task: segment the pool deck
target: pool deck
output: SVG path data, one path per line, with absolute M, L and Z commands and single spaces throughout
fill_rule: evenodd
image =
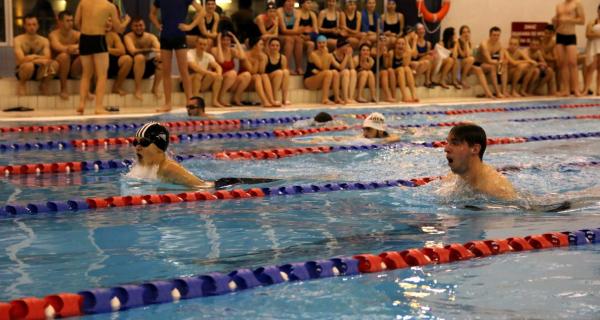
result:
M 394 108 L 417 107 L 427 106 L 433 104 L 439 105 L 476 104 L 487 104 L 525 102 L 530 101 L 540 102 L 541 101 L 554 101 L 558 99 L 570 99 L 544 96 L 533 96 L 535 97 L 508 99 L 491 99 L 458 97 L 454 98 L 434 98 L 424 99 L 419 103 L 389 103 L 385 102 L 379 103 L 368 103 L 345 105 L 325 105 L 314 103 L 299 103 L 279 108 L 245 107 L 214 108 L 208 107 L 206 110 L 209 118 L 214 115 L 219 115 L 231 112 L 282 111 L 292 111 L 324 108 L 341 110 L 346 109 L 379 108 Z M 79 121 L 83 120 L 104 119 L 137 118 L 144 118 L 161 115 L 165 115 L 170 113 L 163 113 L 148 112 L 148 106 L 138 107 L 130 106 L 122 109 L 121 112 L 104 115 L 96 115 L 92 114 L 93 107 L 90 106 L 82 116 L 76 115 L 73 109 L 38 110 L 25 112 L 0 112 L 0 122 L 5 123 L 31 121 L 39 121 L 74 120 Z M 178 114 L 186 112 L 184 107 L 175 107 L 171 113 Z M 592 96 L 587 96 L 582 98 L 586 100 L 600 100 L 600 97 Z

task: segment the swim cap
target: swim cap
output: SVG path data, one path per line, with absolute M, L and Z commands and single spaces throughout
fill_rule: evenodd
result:
M 323 35 L 320 35 L 316 38 L 316 42 L 325 42 L 327 41 L 327 37 Z
M 324 112 L 320 112 L 314 117 L 314 121 L 318 123 L 322 123 L 332 121 L 333 119 L 333 117 L 328 113 Z
M 165 152 L 169 143 L 169 131 L 165 127 L 160 124 L 156 122 L 150 122 L 145 124 L 136 131 L 135 138 L 145 138 L 151 141 L 160 149 Z
M 381 113 L 375 112 L 373 113 L 372 113 L 364 120 L 363 124 L 363 128 L 370 128 L 381 131 L 385 132 L 386 130 L 385 118 Z

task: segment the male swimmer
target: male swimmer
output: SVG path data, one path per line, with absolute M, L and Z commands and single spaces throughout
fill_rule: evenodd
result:
M 518 197 L 514 188 L 508 179 L 491 166 L 484 163 L 483 158 L 487 143 L 487 139 L 485 131 L 480 127 L 474 124 L 459 124 L 451 129 L 447 137 L 447 144 L 445 150 L 447 161 L 452 173 L 445 177 L 444 180 L 458 179 L 468 185 L 474 191 L 495 198 L 503 200 L 514 200 Z
M 387 144 L 395 143 L 400 141 L 400 137 L 395 134 L 389 133 L 385 122 L 385 118 L 383 114 L 376 112 L 372 112 L 364 121 L 362 127 L 362 133 L 358 136 L 354 136 L 350 137 L 346 136 L 331 136 L 315 137 L 307 140 L 299 139 L 296 140 L 297 142 L 308 143 L 344 142 L 353 143 L 373 143 L 375 142 Z
M 222 178 L 215 181 L 206 181 L 199 178 L 175 161 L 166 156 L 166 152 L 169 142 L 169 131 L 163 126 L 156 122 L 151 122 L 144 125 L 136 132 L 133 144 L 135 148 L 137 159 L 136 165 L 149 171 L 155 171 L 158 179 L 163 182 L 181 185 L 196 189 L 220 189 L 237 184 L 248 184 L 265 183 L 275 181 L 277 179 L 251 178 Z

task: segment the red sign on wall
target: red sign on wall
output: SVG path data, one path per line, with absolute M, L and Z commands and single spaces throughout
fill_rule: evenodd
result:
M 545 22 L 512 22 L 511 29 L 511 36 L 516 37 L 520 39 L 520 46 L 528 46 L 532 38 L 540 38 L 544 33 L 547 23 Z

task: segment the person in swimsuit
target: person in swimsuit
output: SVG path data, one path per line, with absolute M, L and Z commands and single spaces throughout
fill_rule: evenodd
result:
M 433 64 L 433 54 L 431 42 L 425 39 L 426 30 L 424 24 L 418 23 L 415 27 L 415 36 L 413 36 L 412 47 L 413 51 L 411 67 L 415 72 L 415 77 L 422 75 L 425 77 L 424 85 L 428 88 L 433 88 L 432 80 Z
M 365 39 L 374 44 L 377 40 L 378 25 L 380 22 L 380 16 L 378 12 L 376 12 L 376 0 L 367 0 L 365 6 L 361 14 L 362 18 L 361 32 L 365 33 L 366 35 Z M 381 32 L 381 30 L 378 31 Z
M 138 129 L 135 135 L 135 139 L 132 144 L 135 149 L 137 160 L 132 168 L 132 172 L 140 168 L 144 171 L 151 172 L 156 172 L 156 176 L 161 182 L 181 185 L 195 190 L 202 189 L 221 189 L 239 184 L 249 184 L 266 183 L 276 181 L 276 179 L 254 178 L 223 178 L 213 181 L 207 181 L 199 178 L 185 168 L 174 160 L 169 158 L 166 153 L 169 143 L 170 134 L 167 128 L 156 122 L 148 122 Z
M 332 54 L 332 58 L 331 62 L 333 67 L 339 72 L 341 89 L 342 101 L 343 104 L 356 103 L 354 99 L 355 91 L 357 83 L 357 75 L 352 55 L 353 49 L 345 39 L 341 38 L 336 42 L 336 48 Z
M 586 28 L 586 34 L 587 42 L 585 54 L 586 58 L 586 65 L 584 86 L 582 91 L 582 95 L 586 95 L 589 89 L 594 71 L 596 71 L 596 95 L 600 97 L 600 4 L 597 9 L 597 18 L 591 21 Z
M 387 11 L 383 19 L 383 32 L 388 40 L 388 47 L 392 47 L 396 44 L 396 39 L 403 36 L 404 28 L 404 23 L 405 19 L 403 14 L 397 11 L 397 0 L 387 0 Z
M 353 49 L 356 49 L 365 39 L 366 33 L 361 32 L 361 27 L 362 21 L 361 12 L 357 11 L 357 7 L 356 0 L 346 0 L 344 11 L 340 15 L 340 36 L 344 38 L 349 42 Z
M 367 43 L 360 44 L 360 46 L 358 55 L 354 57 L 354 64 L 357 70 L 357 90 L 358 94 L 357 101 L 361 103 L 365 103 L 369 101 L 364 96 L 364 92 L 365 86 L 368 86 L 370 94 L 370 101 L 375 102 L 376 100 L 376 82 L 375 75 L 373 71 L 373 68 L 375 64 L 375 60 L 371 56 L 371 46 Z
M 271 81 L 266 72 L 266 67 L 268 63 L 268 58 L 264 51 L 264 41 L 259 37 L 250 37 L 248 43 L 250 50 L 246 52 L 247 59 L 243 61 L 243 68 L 252 75 L 252 80 L 249 87 L 250 90 L 254 89 L 258 96 L 264 108 L 265 107 L 280 107 L 282 103 L 274 101 L 273 92 Z
M 514 188 L 508 179 L 492 167 L 484 163 L 482 159 L 487 145 L 487 139 L 485 131 L 480 127 L 474 124 L 459 124 L 451 129 L 446 139 L 447 144 L 444 149 L 449 168 L 452 172 L 442 179 L 443 182 L 449 182 L 460 183 L 468 185 L 473 191 L 502 200 L 513 200 L 517 198 L 517 194 Z
M 288 99 L 289 83 L 289 79 L 290 73 L 288 67 L 288 61 L 285 55 L 280 53 L 281 45 L 279 38 L 271 38 L 268 43 L 267 58 L 267 63 L 265 68 L 265 72 L 268 76 L 271 82 L 273 90 L 272 96 L 275 100 L 274 103 L 276 104 L 280 103 L 284 105 L 288 105 L 291 103 Z M 281 100 L 277 100 L 278 92 L 281 92 Z
M 457 63 L 458 51 L 458 38 L 453 27 L 450 27 L 443 30 L 441 42 L 436 45 L 436 50 L 438 50 L 440 46 L 447 50 L 449 53 L 447 57 L 441 59 L 440 75 L 440 79 L 439 84 L 442 88 L 447 89 L 450 87 L 447 84 L 448 79 L 448 75 L 451 70 L 455 69 Z M 457 89 L 462 89 L 456 78 L 456 73 L 453 72 L 451 81 L 453 86 Z
M 576 25 L 584 25 L 585 21 L 583 6 L 579 0 L 566 0 L 556 5 L 556 14 L 555 18 L 556 34 L 557 59 L 559 64 L 560 90 L 557 95 L 563 97 L 573 94 L 578 97 L 582 95 L 579 89 L 579 83 L 577 67 L 578 52 L 577 47 L 575 29 Z
M 150 12 L 149 19 L 160 32 L 160 40 L 161 56 L 165 102 L 164 106 L 156 110 L 158 112 L 169 112 L 172 108 L 172 86 L 171 75 L 173 52 L 174 51 L 181 80 L 185 94 L 186 104 L 190 102 L 191 94 L 191 81 L 189 74 L 187 63 L 187 41 L 185 32 L 193 29 L 205 15 L 203 7 L 194 0 L 154 0 L 150 8 Z M 197 18 L 189 25 L 183 23 L 185 19 L 190 5 L 197 11 Z M 159 22 L 158 16 L 160 10 L 161 19 Z
M 464 25 L 459 28 L 458 55 L 461 67 L 461 84 L 463 88 L 468 89 L 469 87 L 466 81 L 468 77 L 471 73 L 475 73 L 486 97 L 489 98 L 494 98 L 489 88 L 487 80 L 481 67 L 475 65 L 475 58 L 472 52 L 471 36 L 470 27 Z M 454 77 L 458 77 L 458 70 L 453 70 Z
M 336 48 L 336 43 L 340 35 L 340 14 L 337 7 L 337 0 L 326 0 L 326 8 L 320 11 L 318 17 L 319 33 L 327 37 L 329 51 Z
M 16 71 L 16 76 L 19 81 L 17 94 L 20 96 L 26 94 L 26 81 L 33 79 L 40 81 L 40 90 L 42 94 L 48 94 L 48 83 L 55 75 L 59 67 L 58 62 L 51 59 L 50 41 L 46 38 L 37 34 L 39 27 L 37 17 L 30 15 L 24 16 L 24 27 L 25 33 L 14 38 L 14 52 L 17 64 Z
M 218 28 L 220 20 L 220 15 L 216 11 L 217 6 L 215 0 L 207 0 L 205 3 L 205 14 L 201 16 L 198 24 L 198 28 L 200 32 L 204 37 L 208 39 L 207 46 L 206 50 L 210 50 L 213 46 L 217 38 L 218 34 Z
M 410 67 L 412 53 L 407 48 L 406 40 L 402 37 L 398 37 L 394 45 L 394 49 L 389 53 L 390 59 L 389 63 L 394 71 L 396 79 L 402 94 L 402 102 L 418 102 L 419 100 L 417 96 L 414 77 L 412 70 Z
M 284 56 L 290 60 L 289 69 L 293 70 L 292 74 L 297 75 L 302 74 L 303 44 L 303 40 L 301 36 L 300 28 L 299 24 L 300 20 L 298 11 L 294 8 L 295 0 L 285 0 L 282 7 L 278 8 L 279 19 L 278 17 L 280 39 L 283 44 L 284 52 Z M 295 69 L 291 69 L 292 56 L 295 63 Z
M 89 90 L 92 75 L 95 75 L 96 79 L 95 110 L 95 114 L 103 114 L 108 112 L 104 107 L 104 96 L 109 64 L 109 57 L 106 39 L 106 24 L 110 17 L 115 32 L 121 33 L 130 22 L 130 18 L 127 14 L 122 22 L 120 18 L 117 7 L 108 1 L 104 0 L 81 0 L 78 5 L 75 17 L 75 23 L 79 28 L 81 32 L 79 46 L 79 50 L 82 63 L 82 77 L 80 85 L 80 99 L 79 106 L 76 111 L 79 114 L 83 114 Z
M 340 84 L 339 73 L 337 70 L 330 70 L 330 68 L 332 57 L 327 48 L 327 40 L 325 36 L 320 35 L 317 39 L 317 49 L 312 52 L 308 58 L 306 69 L 304 76 L 304 85 L 306 89 L 313 90 L 322 90 L 322 95 L 321 104 L 334 104 L 334 102 L 329 99 L 329 90 L 333 87 L 336 103 L 341 103 L 339 88 Z
M 380 87 L 383 92 L 384 100 L 387 102 L 396 102 L 396 75 L 391 65 L 390 58 L 390 50 L 388 50 L 386 37 L 382 35 L 379 41 L 379 45 L 372 49 L 371 55 L 375 59 L 375 63 L 373 67 L 373 71 L 377 77 L 378 74 L 380 80 Z M 379 63 L 379 71 L 377 74 L 377 63 Z
M 58 28 L 49 34 L 50 45 L 55 55 L 54 58 L 59 64 L 59 68 L 58 72 L 60 83 L 60 98 L 64 100 L 68 99 L 69 95 L 67 89 L 67 80 L 69 77 L 74 78 L 80 78 L 82 70 L 81 61 L 79 57 L 79 41 L 80 33 L 73 29 L 74 21 L 73 14 L 66 10 L 58 13 Z
M 139 100 L 143 100 L 142 91 L 142 80 L 154 76 L 152 91 L 156 99 L 160 99 L 159 86 L 163 76 L 161 60 L 161 52 L 159 39 L 154 34 L 146 32 L 144 19 L 137 17 L 132 20 L 131 27 L 132 31 L 126 34 L 124 38 L 126 49 L 133 58 L 133 75 L 135 86 L 135 90 L 134 97 Z
M 527 94 L 532 95 L 537 92 L 540 87 L 547 85 L 547 93 L 550 95 L 555 95 L 555 77 L 554 70 L 547 65 L 541 47 L 541 40 L 538 38 L 532 38 L 529 46 L 523 53 L 530 59 L 537 62 L 530 72 L 532 73 L 529 87 L 527 89 Z
M 480 66 L 485 73 L 490 75 L 497 98 L 503 98 L 498 81 L 498 76 L 501 76 L 503 84 L 507 82 L 507 72 L 503 72 L 507 69 L 506 60 L 503 56 L 503 50 L 500 41 L 501 29 L 495 26 L 489 30 L 489 39 L 481 43 L 478 52 L 478 54 L 475 65 Z
M 198 35 L 195 49 L 190 49 L 187 54 L 188 62 L 192 80 L 192 90 L 193 94 L 198 94 L 212 88 L 212 107 L 224 107 L 218 101 L 218 96 L 222 86 L 223 79 L 221 66 L 217 63 L 215 59 L 210 53 L 206 52 L 210 40 L 203 35 Z
M 268 41 L 269 39 L 274 37 L 278 37 L 279 31 L 279 16 L 274 2 L 268 2 L 267 5 L 266 12 L 257 16 L 255 19 L 255 23 L 260 31 L 261 37 L 264 41 Z
M 509 44 L 505 51 L 505 58 L 507 62 L 507 82 L 502 84 L 503 95 L 509 97 L 518 97 L 527 96 L 526 89 L 531 79 L 533 69 L 536 62 L 527 57 L 519 47 L 520 40 L 514 36 L 509 39 Z M 517 89 L 521 80 L 523 84 L 520 91 Z M 511 90 L 509 93 L 508 85 L 509 81 L 511 85 Z
M 233 93 L 232 99 L 234 105 L 241 106 L 241 96 L 252 80 L 252 76 L 248 71 L 240 70 L 239 73 L 235 70 L 236 59 L 241 66 L 246 58 L 245 52 L 239 41 L 232 32 L 228 32 L 225 34 L 219 33 L 217 40 L 217 46 L 212 48 L 212 54 L 221 67 L 223 74 L 223 84 L 220 91 L 218 100 L 219 104 L 228 107 L 232 104 L 225 101 L 225 96 L 227 92 L 232 91 Z M 232 48 L 232 39 L 236 45 Z
M 312 10 L 312 0 L 300 0 L 300 4 L 301 8 L 298 21 L 299 29 L 302 38 L 306 49 L 306 56 L 310 57 L 315 47 L 315 41 L 319 31 L 317 21 L 318 23 L 317 15 Z
M 124 81 L 130 73 L 132 68 L 133 62 L 132 56 L 128 55 L 120 35 L 112 30 L 112 22 L 110 18 L 106 25 L 106 38 L 109 55 L 109 65 L 107 74 L 109 79 L 114 79 L 113 87 L 111 92 L 123 96 L 127 93 L 122 87 Z

